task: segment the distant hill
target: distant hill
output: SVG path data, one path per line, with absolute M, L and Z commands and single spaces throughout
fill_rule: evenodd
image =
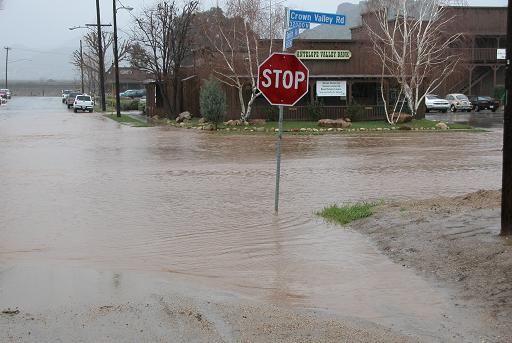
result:
M 305 30 L 299 37 L 299 39 L 344 39 L 348 40 L 351 39 L 351 33 L 350 28 L 361 25 L 361 11 L 365 3 L 364 0 L 358 4 L 348 3 L 341 3 L 337 9 L 337 13 L 346 15 L 346 26 L 320 25 L 309 30 Z

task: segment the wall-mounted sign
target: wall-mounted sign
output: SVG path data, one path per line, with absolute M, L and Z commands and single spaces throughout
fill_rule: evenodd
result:
M 297 50 L 295 53 L 298 58 L 306 60 L 309 59 L 319 59 L 340 60 L 349 60 L 353 54 L 348 50 Z
M 317 96 L 322 97 L 347 97 L 347 82 L 345 81 L 331 80 L 333 81 L 316 81 L 316 92 Z
M 497 60 L 506 60 L 506 49 L 497 49 Z

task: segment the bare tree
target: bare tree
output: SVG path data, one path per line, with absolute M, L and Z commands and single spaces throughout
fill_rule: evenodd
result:
M 162 0 L 154 6 L 145 9 L 140 17 L 136 18 L 136 27 L 134 31 L 134 41 L 137 45 L 132 54 L 131 62 L 136 66 L 152 74 L 158 85 L 158 89 L 170 114 L 177 115 L 180 107 L 179 90 L 180 73 L 183 62 L 190 52 L 190 46 L 191 38 L 189 34 L 191 24 L 199 4 L 199 0 L 189 0 L 181 7 L 174 1 Z M 170 89 L 166 86 L 170 82 Z
M 272 42 L 282 34 L 283 22 L 284 15 L 277 14 L 285 11 L 280 6 L 272 7 L 265 6 L 265 2 L 261 0 L 228 0 L 226 4 L 227 14 L 219 13 L 206 21 L 206 34 L 216 54 L 221 61 L 214 66 L 213 73 L 220 82 L 237 89 L 241 112 L 240 116 L 242 121 L 246 121 L 250 116 L 254 102 L 260 95 L 257 85 L 257 68 L 261 60 L 269 56 L 275 47 Z M 267 46 L 261 47 L 261 38 L 267 38 Z M 251 93 L 246 97 L 246 91 L 249 87 Z
M 94 30 L 86 34 L 82 39 L 83 45 L 83 62 L 81 59 L 81 55 L 79 50 L 74 50 L 72 57 L 72 64 L 79 70 L 82 62 L 84 69 L 84 75 L 86 79 L 90 93 L 94 93 L 99 81 L 99 54 L 97 34 Z M 107 53 L 113 43 L 113 34 L 108 32 L 102 32 L 103 59 L 108 67 L 106 70 L 107 73 L 111 72 L 113 67 L 113 56 Z M 120 62 L 126 60 L 130 45 L 128 41 L 125 40 L 120 42 L 119 53 L 119 58 Z
M 448 33 L 447 26 L 454 19 L 446 13 L 446 2 L 442 0 L 371 0 L 368 5 L 369 15 L 365 15 L 363 21 L 366 28 L 375 53 L 379 58 L 382 64 L 382 75 L 389 74 L 400 85 L 400 92 L 395 103 L 389 109 L 384 94 L 383 79 L 381 83 L 382 97 L 385 104 L 387 120 L 392 124 L 400 117 L 393 114 L 402 109 L 405 99 L 413 117 L 417 113 L 427 94 L 433 92 L 440 87 L 455 69 L 461 59 L 453 47 L 461 37 L 461 33 Z

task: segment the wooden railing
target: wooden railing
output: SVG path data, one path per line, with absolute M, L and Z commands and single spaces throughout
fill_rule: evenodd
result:
M 460 55 L 463 60 L 467 61 L 487 63 L 497 63 L 501 62 L 506 63 L 503 61 L 497 60 L 497 48 L 477 48 L 473 49 L 469 48 L 463 49 L 451 49 L 452 53 L 456 55 Z

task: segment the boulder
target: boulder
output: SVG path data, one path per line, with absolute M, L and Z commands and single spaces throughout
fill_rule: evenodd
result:
M 241 120 L 230 120 L 224 123 L 227 126 L 238 126 L 242 125 L 242 124 Z
M 180 113 L 176 119 L 176 122 L 179 123 L 192 119 L 192 115 L 187 111 Z
M 396 112 L 392 114 L 392 118 L 393 122 L 398 123 L 404 123 L 412 121 L 413 118 L 412 115 L 405 113 L 396 113 Z
M 266 120 L 264 119 L 250 119 L 249 122 L 250 125 L 259 126 L 264 126 L 266 124 Z
M 321 119 L 320 121 L 319 119 L 318 125 L 321 127 L 343 128 L 349 128 L 351 125 L 351 123 L 346 121 L 343 119 L 331 120 L 333 119 Z
M 208 121 L 203 117 L 202 117 L 198 120 L 198 124 L 204 124 Z
M 265 128 L 263 127 L 258 127 L 254 130 L 257 132 L 265 132 Z
M 445 130 L 449 129 L 449 128 L 447 124 L 443 122 L 439 122 L 441 123 L 436 124 L 436 128 L 438 129 Z

